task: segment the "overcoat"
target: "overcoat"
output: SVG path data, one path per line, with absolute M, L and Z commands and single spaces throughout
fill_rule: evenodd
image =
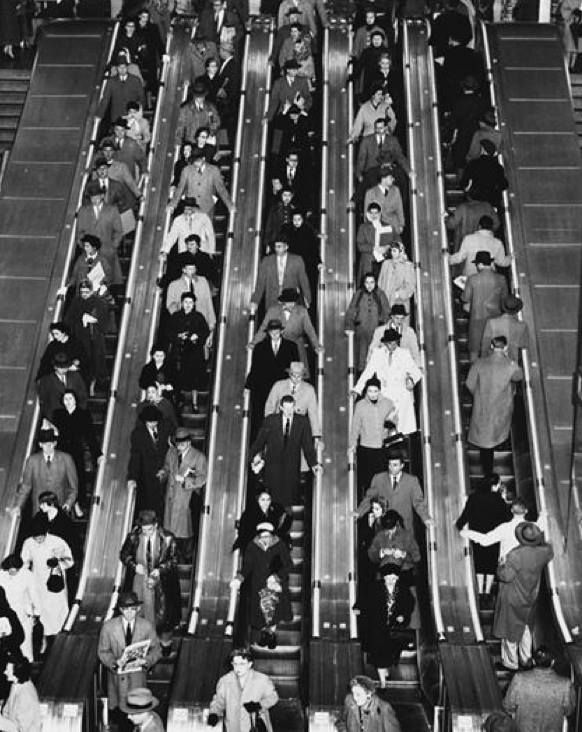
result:
M 256 671 L 251 668 L 242 691 L 237 676 L 231 671 L 220 678 L 209 709 L 210 712 L 224 717 L 226 732 L 250 732 L 251 726 L 251 718 L 243 705 L 248 702 L 259 702 L 261 706 L 260 717 L 264 722 L 268 732 L 274 732 L 268 710 L 276 704 L 279 697 L 271 679 L 266 675 Z

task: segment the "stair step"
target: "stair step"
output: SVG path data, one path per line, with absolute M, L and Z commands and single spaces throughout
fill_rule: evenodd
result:
M 26 95 L 29 87 L 29 79 L 24 79 L 0 78 L 0 94 L 4 94 L 6 92 L 12 93 L 14 92 Z
M 253 644 L 253 654 L 257 662 L 260 659 L 283 658 L 291 660 L 294 659 L 298 660 L 301 655 L 301 645 L 279 645 L 274 649 L 270 649 Z
M 10 117 L 14 118 L 19 119 L 22 111 L 22 104 L 5 102 L 3 98 L 0 98 L 0 117 Z
M 280 698 L 285 699 L 295 698 L 299 697 L 300 679 L 299 675 L 293 677 L 289 676 L 284 676 L 272 675 L 271 679 L 275 685 Z
M 256 659 L 254 665 L 255 669 L 270 676 L 290 677 L 298 678 L 301 670 L 301 664 L 300 659 L 279 657 L 274 656 L 269 658 Z

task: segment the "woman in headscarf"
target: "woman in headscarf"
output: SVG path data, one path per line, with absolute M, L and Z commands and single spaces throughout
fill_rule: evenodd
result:
M 389 249 L 390 255 L 382 264 L 378 280 L 378 286 L 385 294 L 388 300 L 390 308 L 396 304 L 403 304 L 407 313 L 411 313 L 411 300 L 415 292 L 416 283 L 414 270 L 414 266 L 408 258 L 402 242 L 392 242 Z
M 354 354 L 355 364 L 358 374 L 366 367 L 367 354 L 374 332 L 378 326 L 387 322 L 390 314 L 390 307 L 386 295 L 377 285 L 376 279 L 372 272 L 368 272 L 364 276 L 362 285 L 354 294 L 345 315 L 345 330 L 355 332 L 355 343 Z

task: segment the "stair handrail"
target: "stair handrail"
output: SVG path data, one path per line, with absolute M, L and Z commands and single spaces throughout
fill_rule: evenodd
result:
M 71 232 L 61 278 L 57 291 L 54 305 L 48 305 L 47 312 L 53 310 L 52 321 L 58 321 L 64 308 L 65 298 L 61 293 L 67 284 L 77 244 L 76 237 L 78 213 L 81 206 L 86 185 L 92 170 L 92 162 L 95 152 L 99 127 L 101 123 L 101 117 L 95 115 L 91 131 L 89 147 L 87 152 L 85 166 L 82 176 L 72 225 L 65 224 L 65 228 L 71 228 Z M 21 483 L 23 477 L 27 459 L 32 454 L 36 440 L 40 417 L 40 402 L 36 396 L 34 408 L 27 440 L 27 445 L 21 468 L 19 483 Z M 13 551 L 17 539 L 21 516 L 19 510 L 11 510 L 9 531 L 5 550 L 7 554 Z M 111 61 L 120 27 L 119 19 L 114 26 L 107 56 L 107 65 Z M 106 83 L 109 77 L 109 72 L 106 72 L 101 84 L 97 104 L 97 110 L 103 97 Z M 38 55 L 35 59 L 35 67 L 37 61 Z
M 219 333 L 216 362 L 216 372 L 213 391 L 207 462 L 208 466 L 205 505 L 202 515 L 195 574 L 196 581 L 192 601 L 192 606 L 187 631 L 190 636 L 195 634 L 200 614 L 200 604 L 203 593 L 204 581 L 202 573 L 209 547 L 209 534 L 210 499 L 214 488 L 213 481 L 214 464 L 216 457 L 216 443 L 218 426 L 218 408 L 222 383 L 222 371 L 225 345 L 223 336 L 229 300 L 228 294 L 229 284 L 226 279 L 222 288 L 219 321 L 217 326 Z M 235 205 L 237 200 L 244 119 L 245 98 L 247 89 L 250 30 L 245 34 L 245 43 L 243 53 L 241 88 L 234 153 L 234 162 L 231 189 L 231 196 Z M 230 267 L 233 245 L 235 213 L 230 213 L 223 265 L 223 280 Z M 237 607 L 237 590 L 230 588 L 229 603 L 224 633 L 231 634 Z M 239 463 L 239 476 L 236 515 L 240 515 L 247 485 L 241 483 L 241 467 Z M 261 166 L 265 166 L 267 123 L 263 115 L 262 119 L 264 144 L 261 149 Z M 248 440 L 245 430 L 245 418 L 243 415 L 243 435 L 241 439 L 242 450 L 245 456 L 241 456 L 240 464 L 246 463 L 246 449 L 244 449 Z M 243 396 L 243 414 L 248 412 L 249 404 L 248 393 Z M 273 21 L 270 23 L 269 56 L 272 50 L 273 38 Z M 259 182 L 259 193 L 262 197 L 264 187 L 264 169 Z M 233 564 L 233 576 L 235 576 L 240 553 L 237 549 L 237 564 Z M 268 108 L 268 86 L 264 113 Z M 247 351 L 246 356 L 248 369 L 250 355 Z M 259 267 L 256 262 L 254 278 Z M 269 65 L 268 80 L 271 75 Z M 257 219 L 260 231 L 260 219 Z M 242 246 L 242 242 L 238 242 L 237 246 Z M 255 320 L 252 315 L 249 320 Z
M 320 222 L 320 254 L 322 266 L 319 272 L 318 293 L 318 309 L 317 313 L 319 343 L 325 347 L 324 336 L 324 279 L 328 221 L 327 214 L 328 178 L 329 167 L 328 163 L 329 85 L 329 28 L 325 27 L 323 31 L 322 54 L 322 84 L 321 163 L 320 196 L 321 205 Z M 321 538 L 318 528 L 322 507 L 323 476 L 321 470 L 314 476 L 312 496 L 312 520 L 313 562 L 311 635 L 319 638 L 321 621 L 320 597 L 321 593 Z M 320 422 L 323 425 L 324 365 L 324 353 L 317 353 L 316 387 Z M 318 464 L 322 465 L 322 450 L 320 442 L 317 449 Z
M 173 37 L 173 26 L 168 35 L 160 76 L 158 94 L 152 127 L 152 132 L 145 173 L 142 177 L 143 196 L 139 207 L 130 267 L 126 284 L 125 295 L 114 363 L 112 373 L 102 441 L 102 452 L 105 457 L 109 451 L 114 414 L 118 396 L 117 392 L 122 366 L 125 360 L 125 345 L 138 273 L 138 264 L 144 226 L 143 223 L 151 189 L 151 170 L 158 139 L 160 119 L 165 97 L 165 84 L 170 62 L 169 50 Z M 65 623 L 64 630 L 69 631 L 73 626 L 79 611 L 86 587 L 89 569 L 88 562 L 94 542 L 97 538 L 106 461 L 104 458 L 98 465 L 86 544 L 85 558 L 74 602 Z M 132 494 L 129 490 L 123 522 L 130 522 L 133 514 L 133 505 Z
M 457 361 L 457 351 L 454 327 L 454 318 L 452 302 L 453 291 L 450 272 L 447 230 L 446 229 L 446 209 L 444 193 L 445 187 L 445 173 L 442 160 L 441 143 L 433 52 L 432 47 L 428 46 L 429 85 L 432 111 L 435 152 L 437 167 L 437 177 L 440 183 L 437 187 L 440 213 L 440 234 L 442 258 L 443 290 L 449 295 L 444 298 L 445 306 L 445 320 L 448 337 L 449 372 L 451 376 L 453 404 L 451 410 L 455 433 L 455 446 L 457 457 L 457 476 L 459 495 L 464 502 L 467 495 L 467 472 L 459 392 L 459 381 Z M 468 591 L 469 609 L 475 637 L 478 642 L 483 642 L 484 638 L 477 605 L 474 569 L 468 539 L 464 539 L 465 548 L 464 561 Z
M 522 366 L 524 374 L 524 391 L 528 417 L 530 441 L 535 478 L 535 488 L 539 504 L 539 510 L 547 515 L 546 489 L 541 458 L 538 427 L 534 401 L 530 359 L 527 349 L 521 349 Z M 510 270 L 514 294 L 519 297 L 520 291 L 515 247 L 513 237 L 511 213 L 510 215 L 511 199 L 506 189 L 503 193 L 503 202 L 504 210 L 503 215 L 507 247 L 508 251 L 511 256 Z M 573 638 L 565 618 L 559 594 L 559 590 L 555 572 L 554 559 L 547 566 L 547 573 L 553 610 L 565 644 L 572 643 Z M 492 105 L 497 113 L 497 123 L 500 128 L 500 117 L 493 77 L 491 55 L 488 36 L 485 23 L 481 21 L 480 27 L 485 57 L 487 78 L 491 97 Z M 549 519 L 548 515 L 546 530 L 551 536 Z M 523 321 L 523 315 L 520 311 L 518 315 L 519 320 Z M 503 156 L 500 151 L 499 158 L 503 165 Z
M 424 491 L 429 508 L 429 515 L 434 517 L 435 494 L 432 469 L 433 465 L 431 437 L 431 421 L 429 411 L 428 386 L 425 378 L 428 373 L 425 340 L 425 331 L 422 286 L 422 276 L 421 256 L 418 229 L 418 201 L 419 193 L 415 165 L 416 157 L 414 133 L 415 119 L 411 103 L 412 99 L 411 83 L 411 65 L 408 24 L 416 21 L 404 21 L 403 27 L 404 72 L 405 94 L 407 105 L 407 126 L 408 154 L 414 183 L 410 185 L 410 226 L 416 285 L 415 299 L 417 332 L 419 337 L 419 352 L 423 377 L 420 381 L 420 407 L 424 464 L 423 477 Z M 426 528 L 428 564 L 433 612 L 437 634 L 441 638 L 445 638 L 445 630 L 440 601 L 440 585 L 438 579 L 436 528 L 433 524 Z

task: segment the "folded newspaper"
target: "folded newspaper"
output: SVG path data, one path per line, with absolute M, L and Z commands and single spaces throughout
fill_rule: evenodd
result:
M 128 673 L 140 671 L 143 669 L 151 641 L 145 640 L 130 644 L 125 649 L 122 656 L 117 662 L 117 673 Z

